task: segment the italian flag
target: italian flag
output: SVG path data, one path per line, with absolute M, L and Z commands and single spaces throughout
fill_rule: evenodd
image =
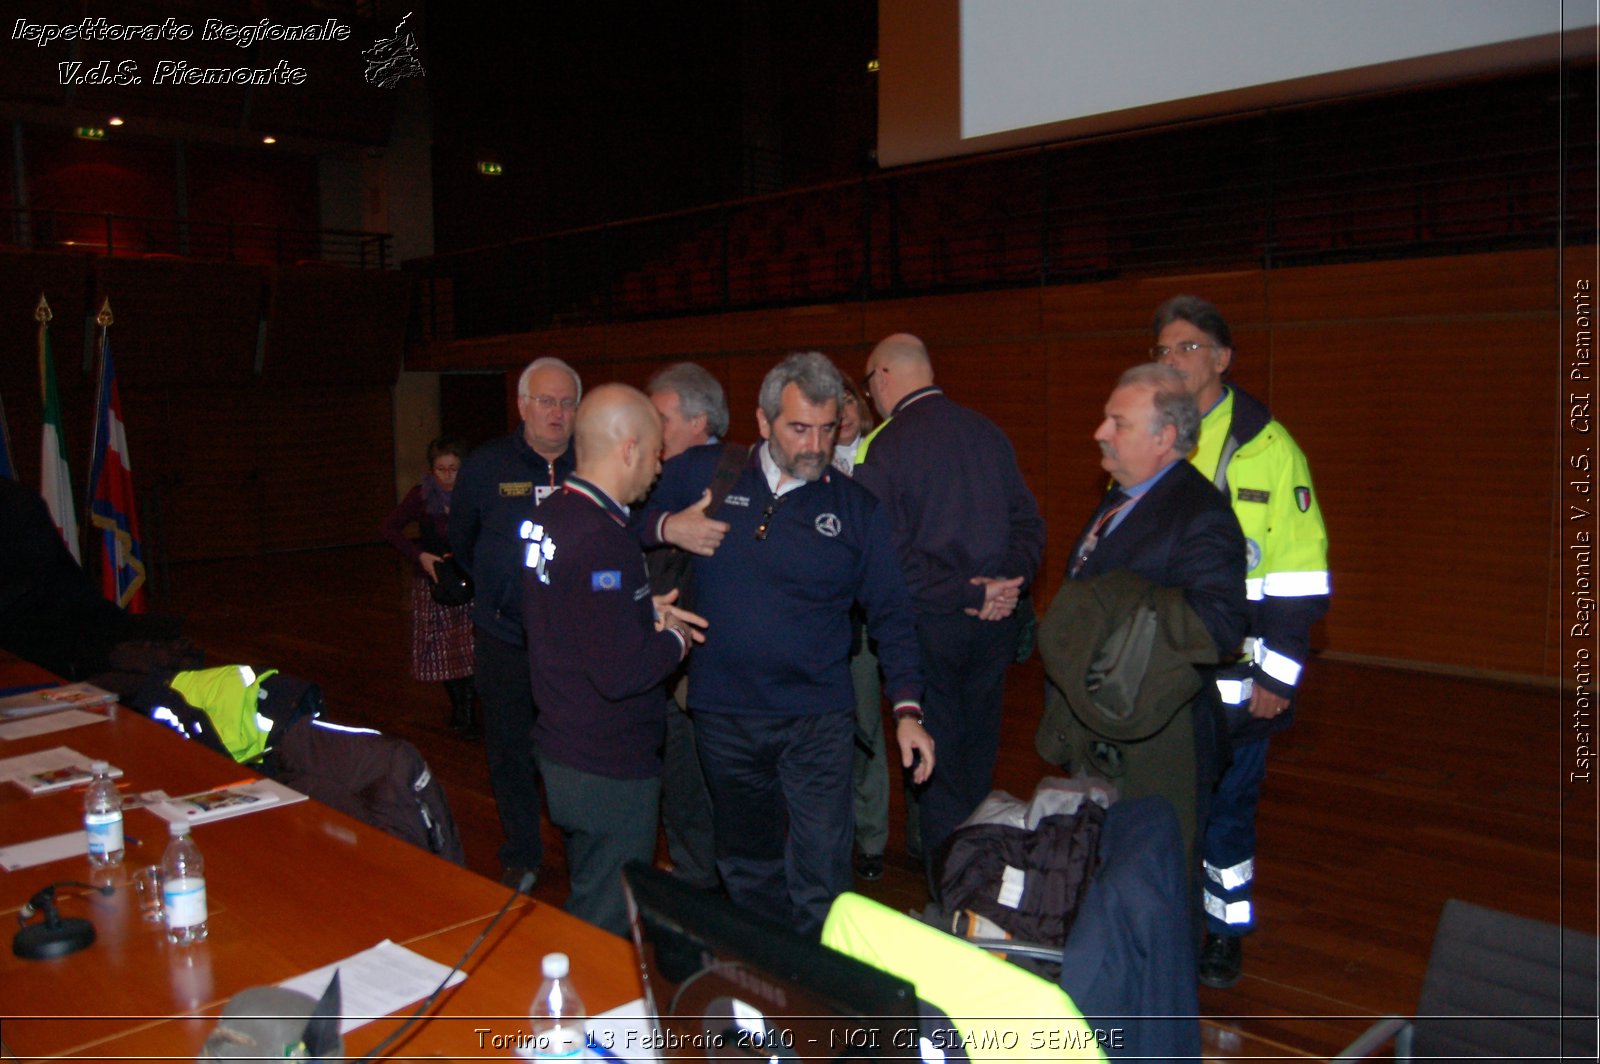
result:
M 40 373 L 43 402 L 43 422 L 41 446 L 41 492 L 54 522 L 72 556 L 81 563 L 79 536 L 62 427 L 61 411 L 48 328 L 48 308 L 41 294 L 38 337 Z

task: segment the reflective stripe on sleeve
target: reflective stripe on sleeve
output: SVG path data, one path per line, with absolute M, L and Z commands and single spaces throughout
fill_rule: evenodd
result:
M 1247 901 L 1225 903 L 1208 891 L 1204 895 L 1203 901 L 1206 913 L 1232 927 L 1243 927 L 1251 924 L 1251 903 Z
M 1246 581 L 1246 588 L 1247 600 L 1252 601 L 1260 601 L 1264 596 L 1263 590 L 1264 582 L 1264 578 L 1248 578 Z
M 1253 692 L 1253 680 L 1249 678 L 1241 679 L 1220 679 L 1215 680 L 1221 701 L 1229 705 L 1240 705 L 1249 702 Z
M 1219 869 L 1208 861 L 1203 862 L 1205 872 L 1208 878 L 1221 885 L 1224 890 L 1233 891 L 1251 882 L 1253 878 L 1253 858 L 1248 858 L 1236 865 L 1223 869 Z
M 1258 643 L 1256 662 L 1267 675 L 1280 682 L 1290 686 L 1296 686 L 1302 670 L 1301 664 L 1289 657 L 1267 648 L 1264 643 Z
M 1326 596 L 1331 593 L 1329 575 L 1326 570 L 1314 571 L 1274 572 L 1261 578 L 1261 591 L 1265 596 L 1282 597 Z M 1249 594 L 1252 599 L 1262 597 L 1256 594 Z

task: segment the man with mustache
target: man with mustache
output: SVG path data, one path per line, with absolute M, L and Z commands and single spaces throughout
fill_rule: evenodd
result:
M 814 936 L 835 896 L 850 887 L 854 695 L 848 668 L 852 602 L 864 606 L 869 634 L 877 640 L 887 694 L 896 708 L 899 757 L 921 782 L 934 770 L 934 743 L 921 724 L 922 678 L 913 611 L 895 552 L 887 516 L 870 493 L 830 467 L 843 383 L 835 366 L 819 352 L 793 354 L 768 373 L 761 388 L 757 420 L 762 439 L 717 512 L 730 528 L 713 555 L 695 561 L 695 609 L 710 622 L 707 641 L 690 660 L 688 695 L 713 804 L 718 869 L 734 902 Z M 702 460 L 670 462 L 654 492 L 642 539 L 658 539 L 665 516 L 695 502 L 712 477 L 716 454 Z

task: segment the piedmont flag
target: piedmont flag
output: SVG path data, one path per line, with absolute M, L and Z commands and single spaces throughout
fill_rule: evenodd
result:
M 129 612 L 144 613 L 146 572 L 140 543 L 134 492 L 119 394 L 109 342 L 109 330 L 102 330 L 101 365 L 97 394 L 97 416 L 91 476 L 91 523 L 101 531 L 101 583 L 104 596 Z
M 44 410 L 41 446 L 41 492 L 53 521 L 74 559 L 81 563 L 78 529 L 62 428 L 60 405 L 48 328 L 49 310 L 42 295 L 37 312 L 40 375 Z

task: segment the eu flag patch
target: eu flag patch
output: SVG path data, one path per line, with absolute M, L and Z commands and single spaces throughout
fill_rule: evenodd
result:
M 606 570 L 591 572 L 591 591 L 611 591 L 620 590 L 622 585 L 622 573 L 617 570 Z

